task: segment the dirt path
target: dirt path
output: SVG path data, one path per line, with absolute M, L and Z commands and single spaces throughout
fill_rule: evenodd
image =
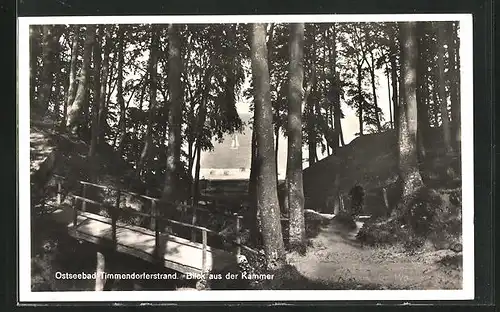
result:
M 462 289 L 462 273 L 461 266 L 455 265 L 445 265 L 438 262 L 444 258 L 453 256 L 461 260 L 461 254 L 457 254 L 450 250 L 430 251 L 421 251 L 411 255 L 404 252 L 403 248 L 394 247 L 382 248 L 374 248 L 361 246 L 354 238 L 362 223 L 358 223 L 358 229 L 350 230 L 335 222 L 331 222 L 328 226 L 324 227 L 318 235 L 312 239 L 312 246 L 304 257 L 294 254 L 290 255 L 289 261 L 303 276 L 312 281 L 335 284 L 341 282 L 347 282 L 363 289 L 367 285 L 383 289 Z

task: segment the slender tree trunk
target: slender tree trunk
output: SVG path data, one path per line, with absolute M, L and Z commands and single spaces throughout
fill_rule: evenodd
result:
M 331 67 L 333 75 L 332 88 L 334 93 L 333 96 L 333 103 L 334 107 L 333 116 L 334 132 L 333 149 L 332 153 L 335 155 L 337 150 L 339 146 L 339 139 L 341 144 L 345 146 L 344 142 L 341 125 L 341 119 L 342 115 L 340 99 L 341 93 L 341 89 L 340 78 L 337 73 L 337 60 L 336 37 L 336 23 L 333 24 L 332 34 L 330 38 L 330 45 L 333 49 L 329 53 Z
M 194 164 L 195 168 L 194 180 L 192 185 L 191 193 L 192 203 L 197 206 L 200 193 L 200 189 L 199 182 L 200 178 L 201 162 L 201 148 L 202 130 L 205 122 L 206 116 L 206 110 L 205 105 L 202 101 L 202 106 L 199 110 L 198 117 L 195 134 L 196 137 L 194 149 L 194 157 L 196 161 Z
M 275 23 L 269 23 L 269 31 L 267 31 L 267 44 L 266 42 L 268 57 L 268 67 L 270 80 L 272 79 L 273 69 L 272 64 L 273 66 L 273 48 Z M 278 134 L 279 136 L 279 127 L 275 127 L 275 139 L 276 137 L 275 146 L 275 154 L 276 176 L 276 183 L 278 186 L 278 154 L 279 142 L 278 144 L 279 139 Z M 278 106 L 274 107 L 273 106 L 274 114 L 278 121 L 280 112 Z M 270 89 L 272 92 L 274 84 L 270 84 Z
M 323 66 L 322 70 L 323 78 L 323 98 L 328 99 L 329 94 L 328 67 L 328 63 L 331 57 L 327 56 L 328 50 L 328 28 L 324 27 L 322 36 L 323 42 L 323 48 L 322 46 L 323 54 Z M 326 123 L 325 129 L 323 135 L 326 140 L 326 147 L 327 155 L 330 156 L 331 154 L 330 150 L 332 147 L 332 133 L 334 133 L 333 123 L 330 125 L 330 118 L 332 107 L 332 105 L 327 105 L 325 108 L 325 114 L 324 119 Z
M 111 100 L 111 96 L 117 87 L 117 79 L 114 79 L 114 74 L 115 76 L 114 70 L 115 64 L 117 64 L 118 44 L 114 47 L 114 49 L 111 49 L 112 43 L 114 42 L 112 38 L 112 33 L 110 30 L 109 37 L 110 43 L 109 47 L 110 51 L 109 53 L 113 50 L 113 57 L 110 59 L 108 67 L 108 71 L 107 94 L 106 101 L 107 105 L 109 104 Z M 119 29 L 120 25 L 118 25 Z M 118 35 L 117 33 L 117 37 L 118 39 Z
M 399 126 L 399 115 L 398 82 L 397 68 L 396 55 L 397 53 L 395 41 L 395 36 L 392 37 L 390 48 L 390 61 L 391 73 L 392 95 L 392 101 L 394 118 L 394 129 L 398 130 Z
M 358 102 L 358 113 L 359 131 L 359 135 L 363 137 L 363 114 L 364 106 L 362 92 L 362 69 L 361 64 L 357 64 L 357 82 Z
M 316 97 L 317 90 L 316 67 L 316 32 L 315 25 L 311 25 L 312 47 L 311 65 L 312 77 L 314 77 L 312 80 L 312 90 L 306 102 L 309 108 L 309 118 L 307 127 L 308 129 L 308 142 L 309 162 L 309 166 L 313 165 L 317 160 L 317 133 L 316 128 L 318 119 L 317 104 L 317 95 Z
M 274 43 L 273 45 L 274 35 L 275 23 L 270 23 L 269 27 L 267 43 L 266 43 L 268 51 L 268 62 L 269 72 L 269 76 L 272 77 L 273 68 L 272 67 L 272 58 Z
M 301 94 L 303 82 L 303 53 L 304 31 L 304 24 L 290 24 L 290 55 L 289 76 L 290 74 L 289 91 L 288 122 L 288 148 L 287 171 L 287 193 L 290 216 L 289 235 L 289 240 L 291 248 L 297 248 L 300 252 L 305 252 L 306 243 L 304 213 L 304 198 L 302 168 L 302 119 Z
M 69 82 L 63 74 L 61 78 L 63 83 L 64 93 L 62 97 L 63 104 L 63 108 L 62 113 L 60 124 L 59 122 L 59 127 L 60 131 L 65 132 L 66 128 L 67 116 L 67 108 L 68 108 L 67 104 L 67 100 L 69 92 Z M 68 73 L 70 72 L 71 63 L 67 63 L 65 72 Z
M 438 68 L 437 66 L 439 81 L 439 97 L 441 101 L 440 104 L 441 118 L 443 135 L 444 145 L 447 153 L 451 153 L 452 151 L 449 116 L 447 100 L 445 86 L 445 71 L 444 58 L 445 50 L 444 46 L 445 42 L 445 38 L 444 29 L 445 25 L 441 22 L 436 22 L 435 27 L 437 27 L 438 37 L 438 42 L 437 40 L 438 48 L 437 54 L 438 58 Z
M 72 133 L 77 134 L 79 126 L 81 126 L 82 120 L 82 112 L 84 112 L 88 97 L 87 94 L 90 68 L 90 64 L 93 44 L 95 37 L 95 25 L 90 25 L 90 24 L 86 26 L 86 37 L 84 46 L 83 59 L 83 63 L 79 79 L 78 88 L 73 103 L 69 106 L 68 115 L 67 126 Z
M 284 266 L 285 256 L 280 218 L 280 213 L 275 175 L 276 170 L 274 160 L 273 162 L 274 151 L 272 121 L 272 107 L 270 97 L 270 90 L 269 73 L 267 61 L 266 32 L 264 24 L 251 24 L 251 56 L 253 77 L 255 77 L 255 106 L 258 130 L 257 134 L 258 153 L 257 160 L 260 167 L 257 190 L 257 198 L 258 208 L 261 215 L 264 247 L 267 260 L 267 266 L 271 269 L 276 269 Z
M 399 110 L 400 108 L 401 110 L 404 105 L 404 91 L 405 83 L 404 70 L 403 68 L 405 60 L 405 53 L 406 51 L 404 47 L 404 42 L 405 38 L 402 37 L 403 31 L 401 31 L 401 22 L 396 23 L 398 24 L 399 36 L 399 51 L 400 49 L 398 66 L 399 68 L 399 78 L 398 82 L 399 86 L 398 107 L 397 105 L 398 111 L 398 116 L 400 116 L 400 114 Z M 398 117 L 398 127 L 399 125 L 399 119 Z
M 196 161 L 195 166 L 195 173 L 193 187 L 193 191 L 192 196 L 193 204 L 196 205 L 198 204 L 198 199 L 200 195 L 200 180 L 201 160 L 201 145 L 198 141 L 195 146 L 195 157 Z
M 117 76 L 117 102 L 120 108 L 120 142 L 118 147 L 118 151 L 119 155 L 123 155 L 123 151 L 126 134 L 126 110 L 125 103 L 123 95 L 123 76 L 124 54 L 124 44 L 125 46 L 124 37 L 124 26 L 120 25 L 118 27 L 118 33 L 117 37 L 118 41 L 117 54 L 118 61 Z
M 98 138 L 98 144 L 101 145 L 105 143 L 105 134 L 107 126 L 107 86 L 109 70 L 109 56 L 111 48 L 111 35 L 108 26 L 103 25 L 104 36 L 103 40 L 104 42 L 104 57 L 102 65 L 102 71 L 100 96 L 98 116 L 99 120 L 98 122 L 100 131 Z
M 402 196 L 403 202 L 424 185 L 418 167 L 417 145 L 416 147 L 417 137 L 418 116 L 417 109 L 416 86 L 417 46 L 415 35 L 416 22 L 406 22 L 401 24 L 401 31 L 402 35 L 404 56 L 402 70 L 404 85 L 402 92 L 403 99 L 402 103 L 404 106 L 400 109 L 399 116 L 400 121 L 399 128 L 399 169 L 401 178 L 403 182 L 403 191 Z M 402 206 L 406 208 L 407 204 Z
M 198 116 L 195 133 L 196 138 L 195 151 L 194 150 L 196 160 L 195 169 L 195 173 L 194 182 L 192 188 L 192 195 L 193 203 L 196 205 L 200 194 L 199 179 L 201 164 L 201 142 L 203 134 L 203 128 L 206 121 L 206 109 L 208 93 L 209 88 L 207 88 L 204 96 L 201 102 L 201 105 L 199 109 Z M 210 81 L 211 74 L 207 74 L 206 82 Z
M 179 184 L 180 162 L 181 138 L 182 98 L 183 94 L 181 84 L 182 63 L 180 41 L 177 26 L 173 24 L 168 24 L 168 81 L 170 102 L 168 124 L 168 136 L 167 161 L 165 173 L 165 183 L 162 196 L 162 201 L 166 202 L 175 200 L 178 195 L 177 188 Z
M 344 139 L 342 127 L 339 128 L 340 141 L 342 146 L 345 146 L 346 145 Z
M 146 170 L 145 174 L 149 173 L 148 164 L 151 152 L 153 148 L 153 126 L 156 114 L 157 114 L 157 75 L 158 53 L 159 42 L 158 31 L 155 25 L 152 25 L 152 33 L 149 64 L 149 68 L 150 84 L 149 88 L 150 94 L 150 99 L 147 125 L 145 141 L 137 167 L 137 177 L 139 179 L 144 169 Z
M 42 59 L 43 65 L 41 73 L 40 82 L 40 90 L 38 94 L 38 105 L 42 114 L 46 112 L 49 106 L 50 95 L 53 85 L 54 81 L 55 63 L 55 51 L 58 45 L 58 41 L 60 34 L 58 34 L 57 26 L 47 25 L 42 26 L 43 31 L 42 44 Z
M 391 95 L 391 88 L 390 73 L 389 75 L 390 70 L 388 66 L 386 68 L 386 74 L 388 93 L 389 109 L 390 125 L 390 129 L 394 129 L 393 114 L 392 110 Z
M 421 163 L 425 158 L 426 152 L 424 140 L 428 131 L 429 125 L 427 99 L 428 98 L 426 81 L 427 73 L 427 46 L 425 36 L 426 29 L 424 23 L 419 22 L 416 27 L 417 35 L 417 44 L 418 48 L 417 61 L 417 87 L 416 94 L 417 98 L 418 128 L 417 137 L 419 157 Z
M 54 83 L 54 93 L 52 97 L 54 102 L 54 112 L 56 124 L 59 122 L 60 114 L 60 107 L 62 95 L 61 88 L 61 70 L 62 64 L 61 59 L 63 54 L 59 46 L 56 49 L 54 58 L 55 62 Z
M 77 60 L 79 44 L 79 27 L 74 25 L 73 30 L 73 40 L 71 52 L 71 56 L 69 76 L 68 91 L 66 101 L 65 113 L 64 113 L 62 122 L 61 123 L 62 130 L 66 130 L 67 116 L 68 113 L 67 108 L 73 104 L 76 94 L 77 86 L 76 76 L 77 66 Z
M 382 130 L 379 112 L 378 100 L 377 98 L 376 87 L 375 66 L 375 60 L 372 52 L 370 50 L 369 54 L 370 53 L 372 63 L 370 66 L 370 70 L 371 82 L 373 98 L 375 111 L 376 123 L 377 128 L 378 132 L 381 132 Z
M 98 120 L 99 122 L 99 104 L 101 96 L 101 77 L 100 73 L 101 67 L 101 43 L 103 32 L 103 25 L 98 25 L 98 34 L 94 42 L 93 51 L 93 61 L 94 65 L 93 72 L 93 100 L 91 112 L 91 142 L 89 152 L 89 158 L 95 158 L 98 139 L 100 130 Z

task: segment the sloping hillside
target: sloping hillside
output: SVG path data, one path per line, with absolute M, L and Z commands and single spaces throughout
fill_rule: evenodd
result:
M 42 190 L 52 174 L 56 174 L 67 178 L 67 184 L 77 180 L 83 180 L 87 179 L 88 169 L 87 157 L 89 148 L 88 144 L 81 140 L 70 134 L 58 131 L 54 128 L 53 123 L 49 117 L 43 119 L 35 116 L 31 118 L 30 135 L 30 161 L 31 183 L 31 193 L 35 198 L 43 192 Z M 98 170 L 97 183 L 103 184 L 115 187 L 125 187 L 124 181 L 128 175 L 132 173 L 132 168 L 112 150 L 111 146 L 104 146 L 98 152 L 97 158 Z
M 384 209 L 381 188 L 386 186 L 390 197 L 397 192 L 397 187 L 394 182 L 398 179 L 398 149 L 396 133 L 393 129 L 382 133 L 365 135 L 355 139 L 349 144 L 340 148 L 335 156 L 326 157 L 312 166 L 305 169 L 303 174 L 304 180 L 304 191 L 306 199 L 306 208 L 318 210 L 326 210 L 328 197 L 334 195 L 335 174 L 339 174 L 339 192 L 347 197 L 348 192 L 357 182 L 367 191 L 366 200 L 371 208 L 377 213 Z M 460 161 L 459 154 L 451 158 L 443 157 L 441 129 L 432 127 L 425 137 L 433 139 L 426 142 L 427 157 L 426 163 L 421 164 L 423 178 L 430 183 L 437 181 L 442 182 L 441 175 L 452 167 L 456 167 Z M 457 181 L 461 180 L 457 176 Z
M 333 195 L 335 176 L 339 173 L 339 191 L 344 194 L 347 194 L 352 186 L 358 183 L 366 189 L 375 189 L 390 184 L 396 180 L 397 176 L 397 163 L 396 161 L 397 143 L 394 131 L 390 131 L 380 134 L 374 134 L 356 138 L 349 144 L 339 149 L 336 155 L 327 157 L 305 169 L 303 174 L 304 180 L 304 191 L 306 199 L 305 207 L 324 211 L 328 197 Z

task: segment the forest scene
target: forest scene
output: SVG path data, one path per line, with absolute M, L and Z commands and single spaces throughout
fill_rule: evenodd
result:
M 30 106 L 31 254 L 31 291 L 105 290 L 324 289 L 462 289 L 462 194 L 460 68 L 460 22 L 407 22 L 265 23 L 241 24 L 79 24 L 31 25 L 29 36 Z M 131 272 L 163 273 L 166 279 L 118 277 Z M 61 273 L 100 273 L 88 278 L 61 278 Z

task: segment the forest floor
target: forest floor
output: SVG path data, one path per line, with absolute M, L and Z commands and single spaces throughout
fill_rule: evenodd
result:
M 408 251 L 402 245 L 382 246 L 374 247 L 363 245 L 355 238 L 361 224 L 358 221 L 358 228 L 350 230 L 338 222 L 330 222 L 319 231 L 318 235 L 310 240 L 310 246 L 305 256 L 294 252 L 287 255 L 287 262 L 296 269 L 296 271 L 310 282 L 322 284 L 328 289 L 340 287 L 350 289 L 462 289 L 462 254 L 449 250 L 436 250 L 427 245 L 417 250 Z

